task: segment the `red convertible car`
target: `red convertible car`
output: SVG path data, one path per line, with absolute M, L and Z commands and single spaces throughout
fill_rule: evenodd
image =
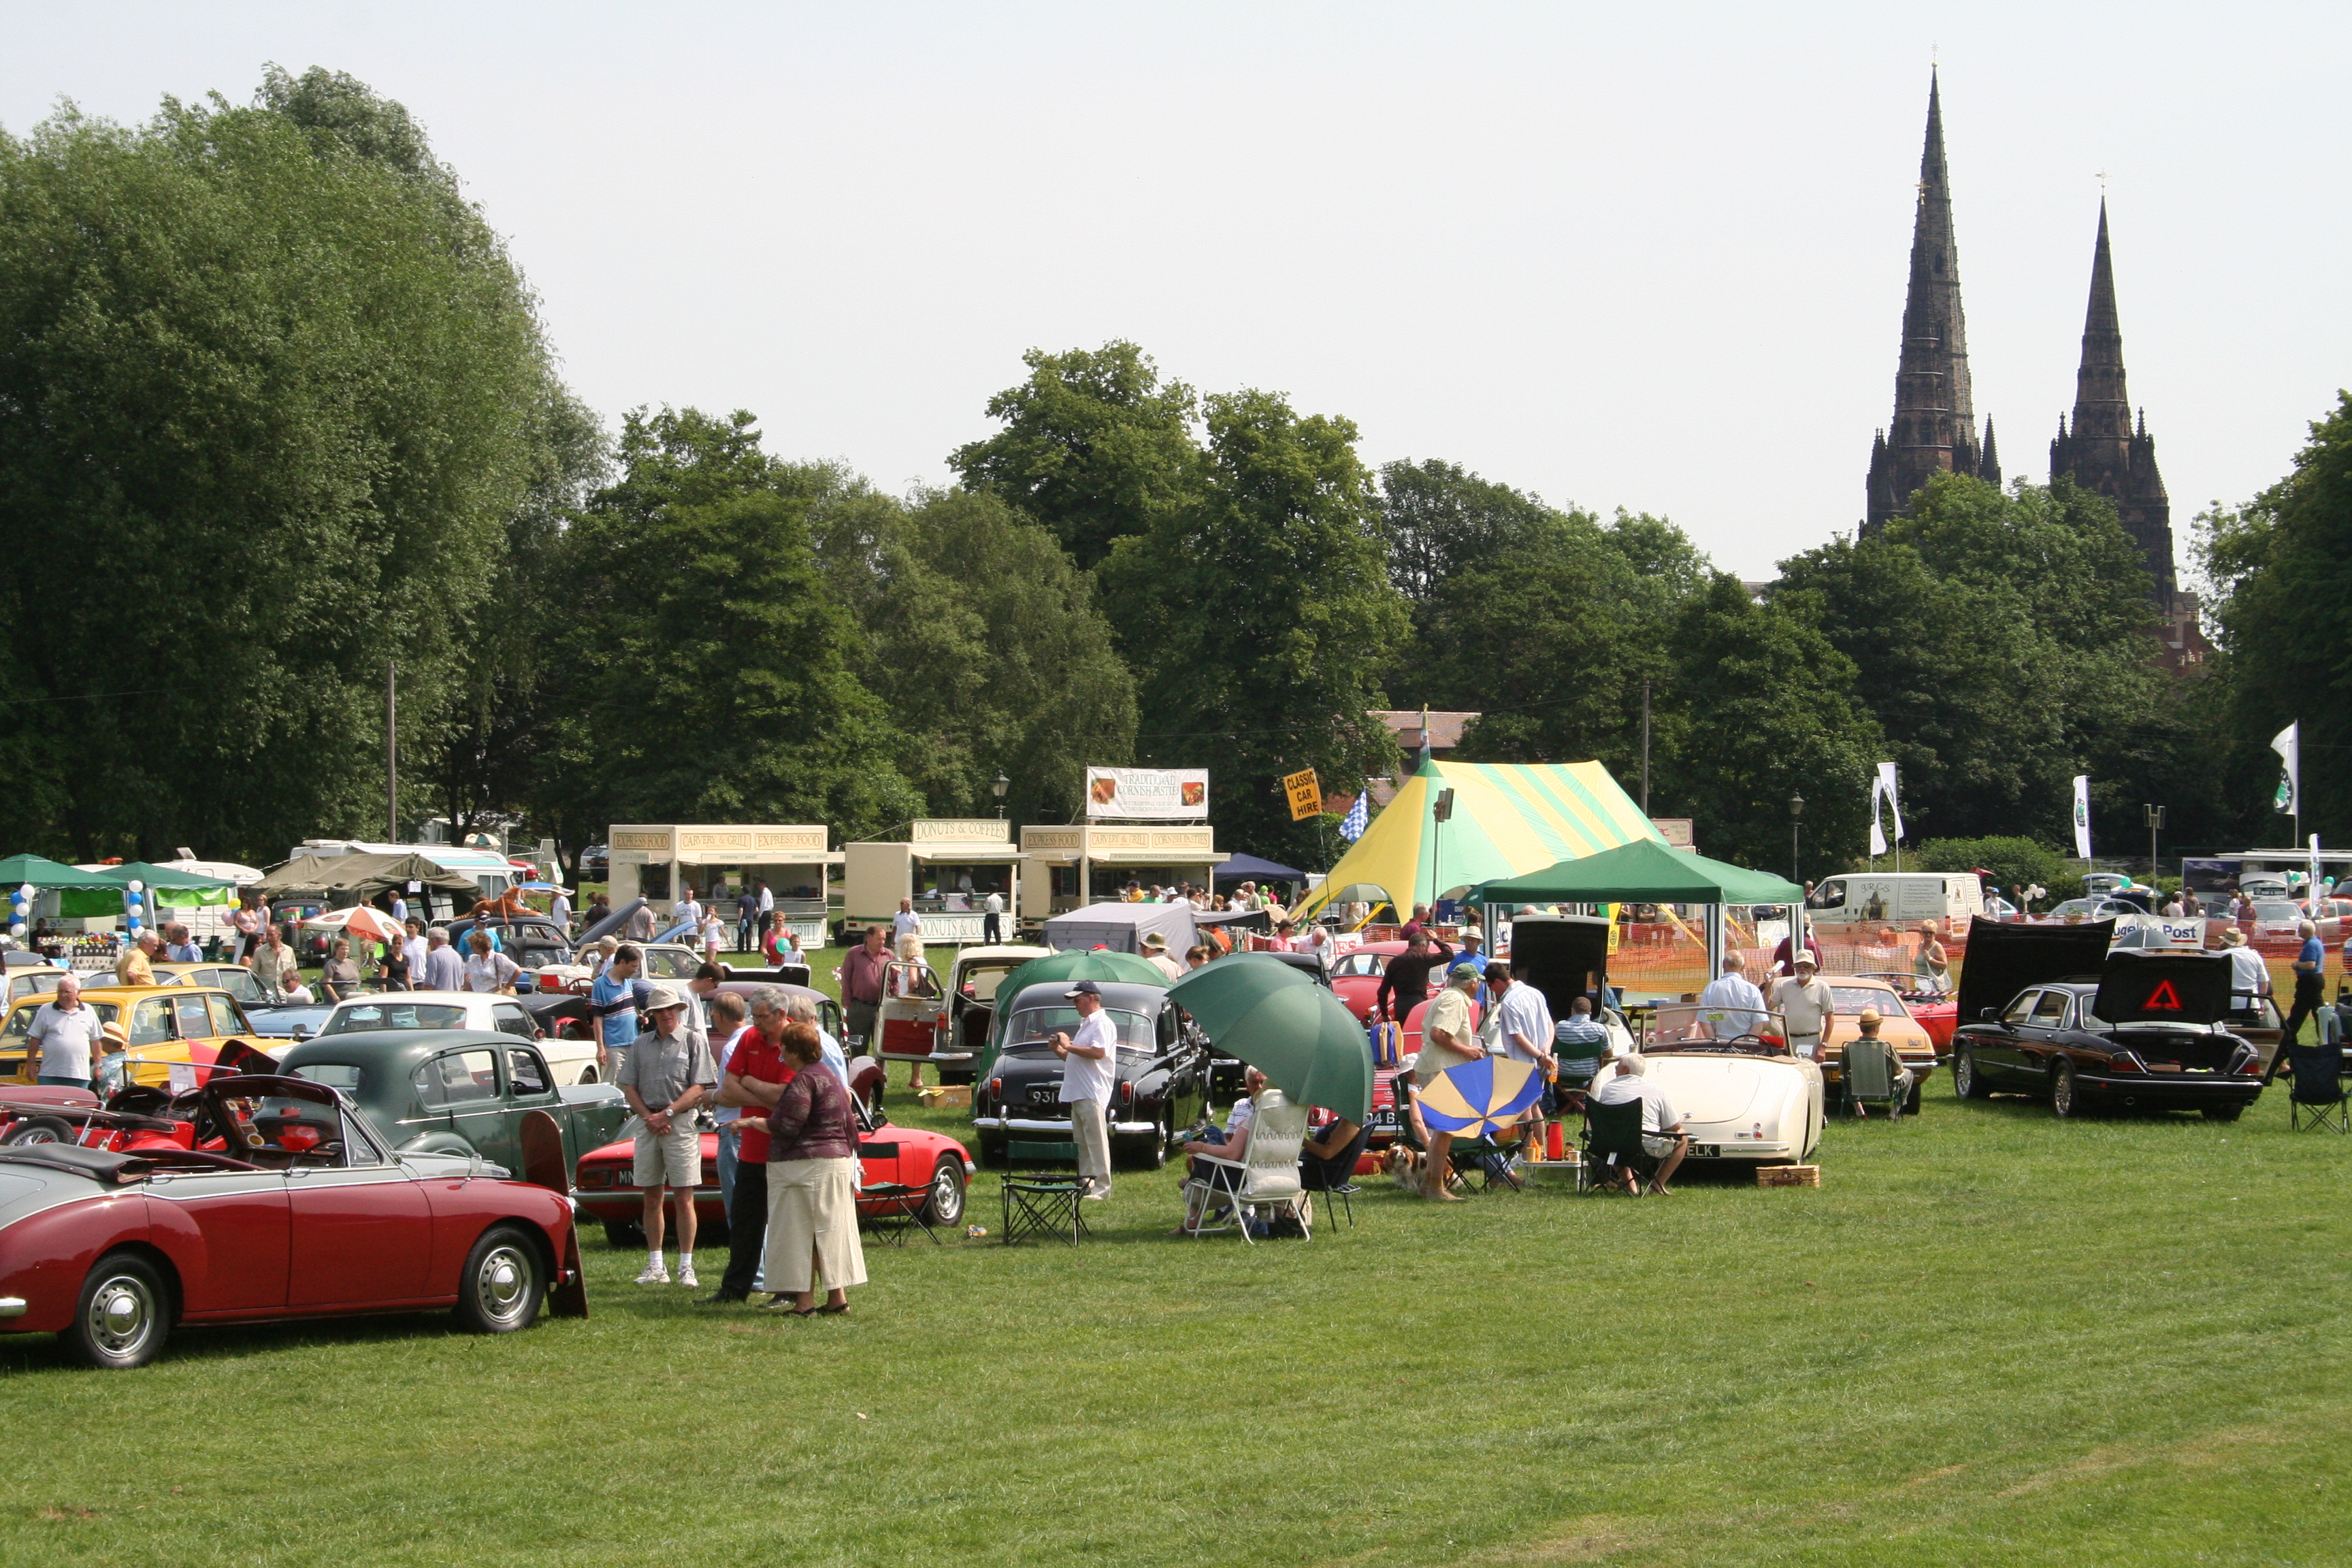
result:
M 951 1228 L 961 1224 L 969 1179 L 977 1168 L 963 1144 L 941 1133 L 892 1124 L 878 1108 L 854 1098 L 860 1121 L 859 1161 L 865 1181 L 857 1206 L 866 1217 L 917 1211 L 933 1226 Z M 642 1247 L 643 1193 L 634 1179 L 634 1142 L 623 1140 L 592 1152 L 578 1162 L 576 1198 L 584 1215 L 602 1222 L 608 1243 L 619 1248 Z M 715 1238 L 725 1235 L 726 1218 L 717 1173 L 718 1135 L 714 1131 L 701 1136 L 701 1181 L 695 1198 L 698 1225 Z M 853 1060 L 853 1072 L 871 1058 L 861 1057 Z
M 478 1157 L 395 1155 L 344 1096 L 320 1083 L 273 1075 L 224 1076 L 144 1113 L 102 1111 L 76 1114 L 79 1142 L 31 1142 L 0 1149 L 0 1331 L 56 1332 L 77 1356 L 100 1367 L 133 1368 L 154 1358 L 175 1326 L 452 1309 L 461 1326 L 485 1333 L 527 1327 L 550 1299 L 560 1315 L 586 1315 L 576 1236 L 562 1181 L 560 1133 L 552 1121 L 524 1133 L 530 1180 L 512 1180 Z

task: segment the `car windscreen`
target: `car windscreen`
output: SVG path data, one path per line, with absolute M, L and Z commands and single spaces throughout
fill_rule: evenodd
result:
M 965 970 L 961 984 L 962 994 L 973 1001 L 992 1002 L 1003 981 L 1021 964 L 1003 966 L 975 966 Z
M 1075 1033 L 1081 1021 L 1075 1006 L 1059 1003 L 1052 1006 L 1023 1008 L 1013 1015 L 1006 1039 L 1015 1042 L 1034 1042 L 1048 1038 L 1056 1032 Z M 1140 1014 L 1104 1008 L 1104 1015 L 1110 1020 L 1120 1048 L 1148 1052 L 1155 1047 L 1150 1022 Z
M 1840 1015 L 1858 1015 L 1865 1008 L 1874 1008 L 1886 1018 L 1907 1018 L 1909 1015 L 1901 998 L 1893 993 L 1871 987 L 1833 985 L 1832 989 L 1834 1011 Z
M 2299 904 L 2288 900 L 2259 900 L 2254 902 L 2255 918 L 2259 921 L 2289 921 L 2303 919 L 2303 910 Z
M 332 1015 L 320 1032 L 321 1037 L 378 1029 L 458 1029 L 467 1026 L 467 1009 L 463 1005 L 379 1001 L 341 1008 Z
M 646 952 L 644 973 L 646 977 L 657 980 L 687 980 L 692 978 L 702 961 L 692 954 L 671 950 L 657 949 Z

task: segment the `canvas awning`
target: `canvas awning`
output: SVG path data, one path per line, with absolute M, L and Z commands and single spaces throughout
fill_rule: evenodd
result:
M 123 882 L 110 868 L 100 871 L 88 871 L 35 855 L 20 854 L 0 859 L 0 891 L 9 891 L 29 883 L 37 889 L 122 889 Z
M 1271 879 L 1303 883 L 1306 873 L 1249 854 L 1234 854 L 1214 872 L 1214 879 L 1220 883 Z
M 299 856 L 272 869 L 250 889 L 258 894 L 351 892 L 363 897 L 383 890 L 404 890 L 413 880 L 424 888 L 478 897 L 482 889 L 472 879 L 452 872 L 421 856 L 411 853 L 396 855 Z
M 1486 905 L 1555 903 L 1798 904 L 1804 899 L 1803 888 L 1770 873 L 1755 871 L 1669 847 L 1655 839 L 1646 839 L 1564 861 L 1535 872 L 1487 881 L 1472 889 L 1472 901 Z
M 1296 913 L 1302 920 L 1318 911 L 1337 889 L 1363 883 L 1382 889 L 1401 909 L 1431 901 L 1452 889 L 1543 869 L 1559 862 L 1642 840 L 1663 842 L 1643 812 L 1600 763 L 1486 764 L 1433 761 L 1423 763 L 1331 870 L 1323 885 L 1302 900 Z M 1434 812 L 1442 790 L 1455 792 L 1451 819 L 1440 825 Z

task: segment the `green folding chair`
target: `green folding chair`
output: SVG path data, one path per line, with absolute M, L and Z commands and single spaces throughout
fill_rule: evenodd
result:
M 1912 1090 L 1912 1076 L 1902 1065 L 1893 1045 L 1874 1037 L 1859 1037 L 1844 1045 L 1841 1063 L 1841 1079 L 1845 1107 L 1849 1114 L 1861 1114 L 1870 1106 L 1884 1107 L 1892 1120 L 1898 1120 Z
M 1074 1246 L 1088 1232 L 1082 1207 L 1085 1185 L 1076 1172 L 1076 1143 L 1070 1140 L 1009 1140 L 1006 1146 L 1007 1168 L 1000 1183 L 1003 1205 L 1002 1238 L 1009 1246 L 1024 1236 L 1054 1237 Z M 1068 1173 L 1040 1167 L 1070 1165 Z

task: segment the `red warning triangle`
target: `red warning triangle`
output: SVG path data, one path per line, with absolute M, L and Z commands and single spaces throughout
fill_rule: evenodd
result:
M 2160 982 L 2143 1005 L 2143 1011 L 2183 1011 L 2184 1005 L 2173 983 L 2168 978 Z

